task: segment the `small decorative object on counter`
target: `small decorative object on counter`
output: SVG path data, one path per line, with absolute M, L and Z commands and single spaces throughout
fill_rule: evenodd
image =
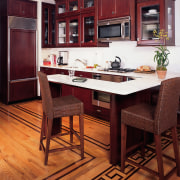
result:
M 51 61 L 50 60 L 45 58 L 44 60 L 43 58 L 43 65 L 51 65 Z
M 168 54 L 169 56 L 170 52 L 167 48 L 166 46 L 161 45 L 157 47 L 156 46 L 157 50 L 155 52 L 156 54 L 154 56 L 154 61 L 157 62 L 157 66 L 156 68 L 159 80 L 160 79 L 164 79 L 166 76 L 167 71 L 167 67 L 169 63 Z M 162 29 L 158 34 L 156 30 L 153 31 L 153 35 L 157 38 L 163 41 L 164 43 L 167 40 L 169 40 L 168 35 L 168 33 L 163 30 L 165 29 Z

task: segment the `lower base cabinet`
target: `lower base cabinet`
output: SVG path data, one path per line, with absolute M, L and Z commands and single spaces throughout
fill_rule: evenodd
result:
M 110 117 L 110 109 L 108 109 L 98 106 L 92 104 L 92 90 L 68 85 L 64 84 L 59 85 L 51 83 L 51 89 L 53 98 L 54 97 L 61 95 L 63 96 L 72 95 L 76 97 L 84 103 L 84 113 L 90 115 L 91 115 L 104 120 L 109 121 Z M 51 68 L 41 67 L 41 69 L 40 70 L 48 75 L 53 74 L 63 74 L 68 75 L 68 70 L 62 69 Z M 75 76 L 87 78 L 92 78 L 92 73 L 90 72 L 75 71 Z

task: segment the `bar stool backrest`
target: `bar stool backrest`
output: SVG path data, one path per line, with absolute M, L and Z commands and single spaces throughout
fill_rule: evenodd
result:
M 53 104 L 50 88 L 49 83 L 47 77 L 48 76 L 44 73 L 39 71 L 38 73 L 40 85 L 40 88 L 42 99 L 43 110 L 46 115 L 48 118 L 49 119 L 53 119 Z
M 158 100 L 155 112 L 155 118 L 154 116 L 155 121 L 155 125 L 154 130 L 155 130 L 155 134 L 160 134 L 165 131 L 172 127 L 177 125 L 177 114 L 179 102 L 180 90 L 180 77 L 176 77 L 178 78 L 174 78 L 163 81 L 161 84 Z

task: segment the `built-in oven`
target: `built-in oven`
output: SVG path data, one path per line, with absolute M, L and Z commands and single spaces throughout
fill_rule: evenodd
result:
M 106 93 L 98 91 L 93 90 L 92 93 L 92 103 L 93 105 L 105 108 L 110 109 L 111 95 L 108 93 Z M 94 73 L 92 78 L 95 79 L 108 81 L 120 83 L 120 82 L 133 80 L 133 78 L 131 77 L 118 75 L 104 74 L 98 73 Z
M 92 104 L 98 106 L 103 107 L 109 109 L 110 109 L 110 94 L 98 91 L 93 91 L 92 94 Z M 93 79 L 104 80 L 108 80 L 109 78 L 109 77 L 103 74 L 93 74 Z

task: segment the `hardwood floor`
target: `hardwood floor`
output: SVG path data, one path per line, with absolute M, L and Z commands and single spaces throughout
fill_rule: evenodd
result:
M 33 101 L 25 102 L 9 105 L 0 104 L 0 180 L 18 180 L 23 179 L 27 180 L 38 179 L 56 179 L 75 180 L 73 179 L 83 180 L 94 179 L 92 180 L 127 179 L 131 180 L 134 179 L 140 179 L 155 180 L 157 178 L 142 170 L 136 168 L 129 164 L 126 164 L 126 169 L 124 174 L 120 172 L 120 166 L 112 166 L 109 162 L 109 155 L 110 143 L 109 134 L 110 124 L 107 122 L 84 114 L 85 120 L 85 157 L 82 161 L 80 158 L 80 151 L 76 150 L 70 150 L 53 153 L 49 155 L 48 165 L 44 167 L 44 153 L 39 150 L 39 142 L 42 111 L 41 100 L 35 100 Z M 140 157 L 140 152 L 138 151 L 130 157 L 140 163 L 146 164 L 148 166 L 157 169 L 155 155 L 150 151 L 146 151 L 146 155 L 145 158 Z M 174 155 L 172 149 L 172 144 L 170 139 L 163 137 L 162 140 L 166 153 Z M 57 138 L 55 142 L 51 143 L 51 146 L 63 146 L 68 144 L 69 137 Z M 165 159 L 164 158 L 165 168 L 165 172 L 168 172 L 169 170 L 174 164 Z M 180 179 L 175 172 L 170 179 L 172 180 L 176 180 Z M 67 118 L 64 118 L 63 125 L 66 129 L 67 123 Z M 75 126 L 78 127 L 78 119 L 76 124 L 75 122 Z M 180 138 L 180 128 L 178 131 Z M 153 144 L 149 146 L 153 146 Z

